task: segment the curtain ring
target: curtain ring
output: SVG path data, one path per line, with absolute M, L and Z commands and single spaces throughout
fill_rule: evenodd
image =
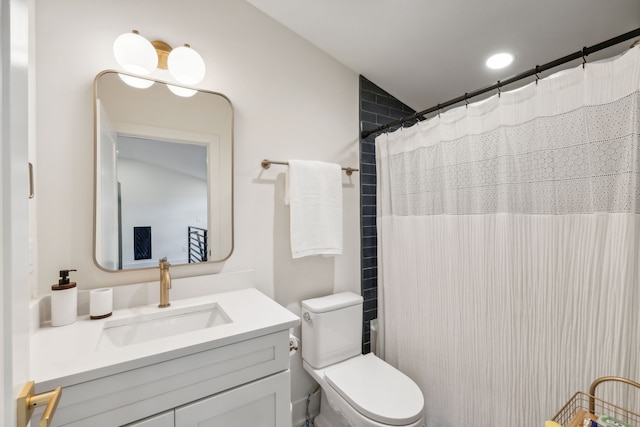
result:
M 501 85 L 499 79 L 497 83 L 498 84 L 498 88 L 497 86 L 498 92 L 498 96 L 500 99 L 501 95 Z
M 467 109 L 469 104 L 468 99 L 468 93 L 465 93 L 464 96 L 465 106 Z
M 582 65 L 583 69 L 585 68 L 587 52 L 587 47 L 583 47 L 582 52 L 582 57 L 583 61 Z
M 539 67 L 540 66 L 536 65 L 534 70 L 535 70 L 536 81 L 535 82 L 537 86 L 538 84 L 538 82 L 540 78 L 539 75 Z
M 441 116 L 441 108 L 440 104 L 437 104 L 438 114 L 438 118 L 442 117 Z

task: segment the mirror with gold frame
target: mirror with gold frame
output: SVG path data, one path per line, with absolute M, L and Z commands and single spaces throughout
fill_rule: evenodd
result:
M 94 82 L 95 173 L 94 216 L 94 260 L 99 267 L 108 271 L 117 271 L 156 267 L 160 258 L 166 257 L 172 265 L 223 261 L 231 255 L 233 248 L 233 108 L 228 98 L 219 93 L 182 87 L 158 80 L 146 79 L 108 70 L 97 75 Z M 124 81 L 134 82 L 135 88 Z

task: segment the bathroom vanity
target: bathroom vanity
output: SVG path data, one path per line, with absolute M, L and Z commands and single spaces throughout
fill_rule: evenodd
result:
M 203 297 L 172 301 L 170 307 L 162 308 L 152 305 L 116 310 L 108 319 L 90 320 L 88 316 L 80 317 L 75 324 L 57 328 L 44 325 L 32 337 L 32 369 L 38 394 L 62 385 L 62 396 L 53 420 L 53 426 L 119 426 L 154 427 L 218 425 L 228 427 L 253 425 L 278 427 L 290 425 L 289 329 L 299 323 L 299 318 L 254 288 Z

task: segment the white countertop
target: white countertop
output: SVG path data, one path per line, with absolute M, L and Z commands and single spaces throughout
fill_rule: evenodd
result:
M 61 386 L 67 386 L 199 352 L 288 329 L 299 324 L 298 317 L 256 289 L 247 289 L 199 297 L 171 301 L 171 307 L 158 308 L 157 304 L 134 307 L 114 311 L 111 317 L 94 321 L 87 316 L 79 316 L 75 323 L 63 327 L 41 326 L 31 337 L 31 374 L 37 385 L 38 392 Z M 231 323 L 111 349 L 98 350 L 98 343 L 105 323 L 133 316 L 151 314 L 159 312 L 166 313 L 171 311 L 213 302 L 217 303 L 231 319 Z

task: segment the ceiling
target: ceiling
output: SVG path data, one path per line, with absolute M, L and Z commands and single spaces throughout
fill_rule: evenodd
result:
M 640 0 L 321 0 L 246 0 L 251 4 L 321 49 L 357 73 L 362 75 L 417 111 L 426 109 L 546 63 L 640 27 Z M 484 65 L 487 56 L 500 51 L 509 51 L 516 57 L 511 66 L 499 71 L 487 69 Z M 631 42 L 627 42 L 586 58 L 591 61 L 615 55 L 630 46 Z M 540 76 L 542 77 L 559 70 L 555 69 Z M 579 65 L 581 60 L 570 65 Z

